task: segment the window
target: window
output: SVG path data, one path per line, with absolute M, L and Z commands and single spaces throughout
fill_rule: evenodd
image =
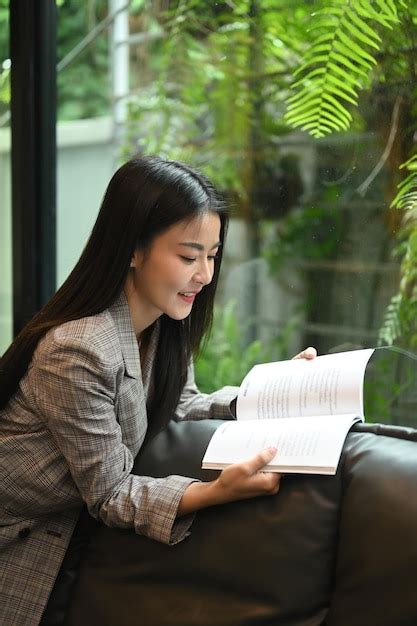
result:
M 239 382 L 253 361 L 289 357 L 307 345 L 315 345 L 320 353 L 387 343 L 414 350 L 417 340 L 414 270 L 416 186 L 414 44 L 417 39 L 417 5 L 398 0 L 378 2 L 378 12 L 355 12 L 356 3 L 340 3 L 340 11 L 319 12 L 329 4 L 323 0 L 244 0 L 210 3 L 192 0 L 162 0 L 155 2 L 113 0 L 108 7 L 106 2 L 61 4 L 59 24 L 61 59 L 85 38 L 88 43 L 60 74 L 58 245 L 58 274 L 60 283 L 76 260 L 95 217 L 105 187 L 115 166 L 136 152 L 157 154 L 190 162 L 212 178 L 231 203 L 233 212 L 218 300 L 217 321 L 205 356 L 217 364 L 215 381 L 209 368 L 212 386 Z M 408 176 L 408 195 L 395 203 L 399 182 Z
M 12 239 L 11 214 L 10 132 L 9 120 L 10 116 L 9 106 L 10 98 L 10 66 L 8 32 L 9 34 L 8 21 L 9 17 L 8 2 L 0 2 L 0 265 L 1 269 L 0 276 L 0 354 L 6 349 L 12 338 L 12 248 L 11 243 Z

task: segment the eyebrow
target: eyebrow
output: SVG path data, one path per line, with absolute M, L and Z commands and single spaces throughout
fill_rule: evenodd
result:
M 188 247 L 201 251 L 204 251 L 204 246 L 201 244 L 194 242 L 182 242 L 178 245 Z M 219 241 L 210 248 L 210 250 L 212 250 L 221 246 L 221 242 Z

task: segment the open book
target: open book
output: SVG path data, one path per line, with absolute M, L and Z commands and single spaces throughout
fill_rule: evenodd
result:
M 319 356 L 312 360 L 301 359 L 255 365 L 244 379 L 239 390 L 236 408 L 237 421 L 226 421 L 214 433 L 203 458 L 202 467 L 206 469 L 222 469 L 230 464 L 246 460 L 268 446 L 277 446 L 277 453 L 264 470 L 290 473 L 335 474 L 346 435 L 353 424 L 358 421 L 364 421 L 363 393 L 365 369 L 375 349 L 364 349 Z

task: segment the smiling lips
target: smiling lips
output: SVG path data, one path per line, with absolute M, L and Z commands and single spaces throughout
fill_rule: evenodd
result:
M 179 292 L 179 296 L 186 302 L 189 303 L 193 303 L 196 296 L 199 292 Z

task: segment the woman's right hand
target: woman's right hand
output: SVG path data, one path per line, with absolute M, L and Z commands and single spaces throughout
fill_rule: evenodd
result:
M 254 497 L 264 495 L 272 495 L 277 493 L 279 489 L 281 475 L 273 472 L 265 472 L 261 471 L 264 466 L 270 462 L 276 453 L 276 448 L 270 448 L 265 449 L 250 460 L 243 462 L 231 465 L 224 469 L 214 483 L 214 487 L 217 492 L 217 497 L 219 500 L 216 504 Z
M 249 460 L 231 465 L 224 469 L 216 480 L 207 483 L 197 482 L 190 484 L 184 493 L 179 505 L 178 514 L 180 516 L 214 505 L 265 495 L 274 495 L 279 491 L 281 475 L 273 472 L 263 472 L 262 468 L 270 462 L 276 453 L 276 449 L 271 447 L 265 449 Z

